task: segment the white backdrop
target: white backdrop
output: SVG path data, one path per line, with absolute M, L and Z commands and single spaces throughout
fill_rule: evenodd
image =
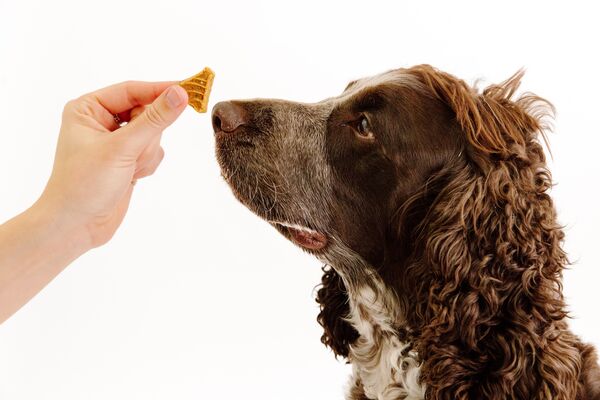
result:
M 554 197 L 567 233 L 566 248 L 575 264 L 565 277 L 565 290 L 573 315 L 572 328 L 585 339 L 600 346 L 600 317 L 597 311 L 600 272 L 598 188 L 600 134 L 597 121 L 600 94 L 597 11 L 583 4 L 560 8 L 545 2 L 499 2 L 495 7 L 481 2 L 345 2 L 223 1 L 20 1 L 0 0 L 0 222 L 27 208 L 41 192 L 51 168 L 63 103 L 81 94 L 122 80 L 180 80 L 208 65 L 217 72 L 210 106 L 223 99 L 253 97 L 278 97 L 311 102 L 340 93 L 348 80 L 402 66 L 427 62 L 472 82 L 480 77 L 489 82 L 501 81 L 522 66 L 528 69 L 522 87 L 550 99 L 557 106 L 556 132 L 550 138 L 553 151 Z M 128 216 L 112 242 L 81 257 L 43 291 L 0 328 L 0 400 L 49 399 L 341 399 L 349 369 L 320 344 L 313 290 L 320 277 L 320 264 L 283 239 L 274 230 L 237 203 L 218 173 L 210 117 L 188 109 L 164 136 L 165 160 L 155 175 L 138 183 Z

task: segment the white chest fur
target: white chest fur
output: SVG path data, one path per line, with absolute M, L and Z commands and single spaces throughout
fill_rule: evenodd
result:
M 361 382 L 366 395 L 370 399 L 383 400 L 415 400 L 424 399 L 425 387 L 419 383 L 420 365 L 415 351 L 410 349 L 410 343 L 401 341 L 393 327 L 397 325 L 397 317 L 393 314 L 397 307 L 385 291 L 383 285 L 375 288 L 365 286 L 360 288 L 350 295 L 350 314 L 348 321 L 353 325 L 360 335 L 356 342 L 351 346 L 349 358 L 353 366 L 353 380 Z

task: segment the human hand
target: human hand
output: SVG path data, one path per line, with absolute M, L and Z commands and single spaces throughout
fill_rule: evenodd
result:
M 188 98 L 184 89 L 172 82 L 151 83 L 141 82 L 124 82 L 82 96 L 69 102 L 64 108 L 61 127 L 52 174 L 44 191 L 36 205 L 53 213 L 71 230 L 75 227 L 80 228 L 87 248 L 97 247 L 107 242 L 119 227 L 127 211 L 135 182 L 139 179 L 154 173 L 164 156 L 160 142 L 163 130 L 173 123 L 186 107 Z M 120 120 L 128 123 L 124 127 L 117 124 L 112 114 L 118 115 Z

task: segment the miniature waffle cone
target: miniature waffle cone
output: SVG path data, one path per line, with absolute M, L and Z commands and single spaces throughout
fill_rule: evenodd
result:
M 199 73 L 178 83 L 188 92 L 188 104 L 200 113 L 206 113 L 208 102 L 212 85 L 215 74 L 210 68 L 206 67 Z

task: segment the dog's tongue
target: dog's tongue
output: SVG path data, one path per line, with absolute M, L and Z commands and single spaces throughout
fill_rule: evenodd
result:
M 318 232 L 301 230 L 290 227 L 288 227 L 292 240 L 297 244 L 302 247 L 312 250 L 319 250 L 325 247 L 327 243 L 327 239 L 326 236 Z

